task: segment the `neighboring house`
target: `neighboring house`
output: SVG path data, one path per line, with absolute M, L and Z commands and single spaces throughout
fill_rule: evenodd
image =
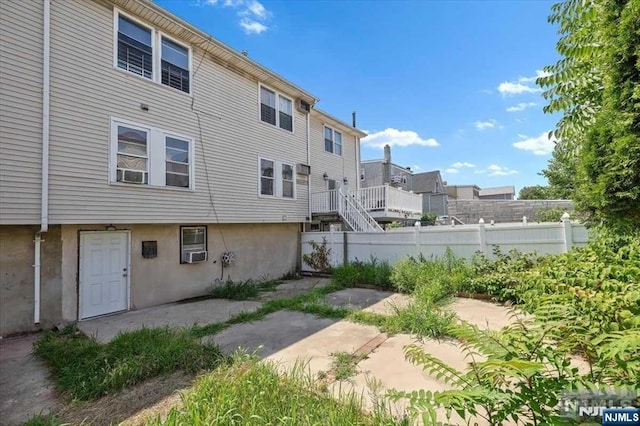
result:
M 479 198 L 482 200 L 515 200 L 515 186 L 501 186 L 503 187 L 498 187 L 484 188 L 480 190 Z
M 433 212 L 440 216 L 448 215 L 448 199 L 445 190 L 446 182 L 443 181 L 439 170 L 419 173 L 414 173 L 412 179 L 412 187 L 414 192 L 423 195 L 423 213 Z
M 445 188 L 447 195 L 450 200 L 463 199 L 467 200 L 474 199 L 479 199 L 480 189 L 477 185 L 446 185 Z
M 384 149 L 384 158 L 379 160 L 368 160 L 360 162 L 360 189 L 357 195 L 371 215 L 380 223 L 389 223 L 395 221 L 405 221 L 413 223 L 415 220 L 419 220 L 422 214 L 422 196 L 411 191 L 412 173 L 410 169 L 392 163 L 389 144 Z
M 327 190 L 332 182 L 354 188 L 358 185 L 359 139 L 364 133 L 314 108 L 316 97 L 147 0 L 24 1 L 8 0 L 0 1 L 0 25 L 2 29 L 0 119 L 0 335 L 45 328 L 62 321 L 79 320 L 130 309 L 137 309 L 205 294 L 215 280 L 280 277 L 299 267 L 299 231 L 313 216 L 310 193 Z
M 475 199 L 486 200 L 513 200 L 515 196 L 515 187 L 513 186 L 492 187 L 488 188 L 481 188 L 476 185 L 446 185 L 446 192 L 450 200 L 471 200 Z

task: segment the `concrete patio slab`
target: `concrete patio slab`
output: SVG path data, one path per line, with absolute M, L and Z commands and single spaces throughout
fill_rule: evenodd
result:
M 355 288 L 351 288 L 331 293 L 325 296 L 325 300 L 332 306 L 337 307 L 341 307 L 356 310 L 366 308 L 392 296 L 395 293 L 371 289 Z
M 259 308 L 262 303 L 254 301 L 232 301 L 224 299 L 208 299 L 203 301 L 180 303 L 174 303 L 117 314 L 79 322 L 78 327 L 87 335 L 95 336 L 99 342 L 106 343 L 110 341 L 120 333 L 126 331 L 138 330 L 144 327 L 189 327 L 197 324 L 201 325 L 227 321 L 230 317 L 244 311 L 251 312 Z
M 396 313 L 396 309 L 407 307 L 411 303 L 413 299 L 411 296 L 404 294 L 397 293 L 393 293 L 388 297 L 362 310 L 369 313 L 370 312 L 382 315 L 393 315 Z
M 335 382 L 331 388 L 334 395 L 347 392 L 354 392 L 363 396 L 367 407 L 373 408 L 373 395 L 384 396 L 387 390 L 392 389 L 409 392 L 417 390 L 443 391 L 450 389 L 449 385 L 426 372 L 420 367 L 405 360 L 404 349 L 407 345 L 415 344 L 427 352 L 457 369 L 465 370 L 467 362 L 460 350 L 460 345 L 452 341 L 436 341 L 432 340 L 420 341 L 408 335 L 400 334 L 389 338 L 366 358 L 358 364 L 359 374 L 347 382 Z M 389 404 L 394 415 L 401 416 L 406 412 L 407 401 L 403 400 Z M 460 417 L 452 417 L 452 424 L 465 424 Z M 438 412 L 440 420 L 444 420 L 445 411 Z M 478 421 L 480 425 L 486 424 Z
M 352 353 L 381 334 L 377 327 L 358 324 L 345 321 L 339 321 L 283 349 L 269 356 L 268 359 L 275 361 L 284 366 L 293 366 L 296 362 L 305 361 L 308 372 L 314 375 L 322 371 L 326 372 L 330 371 L 333 360 L 332 355 L 338 352 L 348 352 Z
M 213 336 L 204 337 L 203 341 L 216 344 L 224 351 L 228 353 L 240 348 L 246 350 L 250 353 L 255 351 L 260 357 L 280 363 L 289 368 L 300 362 L 308 363 L 308 367 L 313 373 L 329 370 L 331 363 L 331 354 L 341 351 L 352 352 L 378 335 L 379 332 L 376 327 L 360 325 L 344 321 L 338 321 L 298 312 L 280 311 L 268 315 L 260 321 L 235 325 Z
M 261 357 L 266 357 L 287 347 L 335 323 L 336 321 L 298 312 L 284 311 L 278 311 L 268 315 L 262 320 L 254 322 L 236 324 L 213 336 L 207 336 L 202 339 L 204 342 L 217 344 L 223 352 L 230 353 L 239 348 L 243 349 L 250 353 L 254 352 Z
M 0 424 L 7 425 L 21 424 L 37 414 L 46 414 L 55 410 L 57 406 L 53 384 L 48 380 L 48 371 L 42 362 L 41 362 L 31 354 L 33 344 L 41 335 L 28 335 L 30 336 L 19 337 L 0 340 Z
M 499 330 L 510 324 L 514 323 L 517 318 L 515 318 L 513 308 L 492 302 L 466 298 L 456 298 L 448 307 L 455 311 L 459 318 L 483 329 Z M 526 317 L 521 312 L 517 317 L 522 318 Z
M 310 293 L 313 289 L 325 287 L 331 283 L 331 278 L 305 277 L 304 278 L 297 280 L 284 281 L 282 284 L 278 285 L 275 291 L 270 291 L 264 292 L 259 296 L 258 300 L 263 301 L 267 301 L 286 298 L 289 298 L 304 294 Z

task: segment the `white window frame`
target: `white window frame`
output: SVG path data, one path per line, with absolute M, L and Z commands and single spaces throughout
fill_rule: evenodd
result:
M 276 160 L 269 157 L 258 157 L 258 197 L 263 198 L 273 198 L 283 200 L 293 201 L 297 200 L 297 191 L 296 174 L 295 163 L 287 161 Z M 274 165 L 274 186 L 273 195 L 262 194 L 261 181 L 262 177 L 261 168 L 261 160 L 271 161 Z M 283 196 L 283 184 L 284 180 L 282 177 L 282 166 L 287 165 L 293 168 L 292 169 L 293 197 L 287 197 Z
M 344 133 L 335 129 L 334 127 L 324 124 L 323 125 L 323 149 L 325 153 L 331 154 L 339 157 L 343 157 L 344 149 Z M 326 150 L 325 139 L 325 133 L 326 129 L 330 130 L 332 136 L 331 140 L 332 144 L 332 152 Z M 336 155 L 336 148 L 335 150 L 336 145 L 335 136 L 336 133 L 340 134 L 341 143 L 339 144 L 341 149 L 341 153 Z
M 204 247 L 203 251 L 208 251 L 208 227 L 205 225 L 199 225 L 195 226 L 180 226 L 180 264 L 188 264 L 185 260 L 184 237 L 183 231 L 186 229 L 188 230 L 193 229 L 204 229 Z
M 176 190 L 179 191 L 195 191 L 195 177 L 194 138 L 174 132 L 114 117 L 110 117 L 110 124 L 109 149 L 109 177 L 108 181 L 110 185 Z M 147 184 L 136 184 L 117 181 L 118 130 L 118 126 L 124 126 L 147 132 L 148 136 L 147 145 Z M 182 140 L 187 141 L 189 145 L 189 187 L 166 186 L 166 136 Z
M 118 70 L 137 77 L 145 81 L 151 81 L 162 86 L 183 94 L 191 96 L 193 92 L 193 50 L 190 46 L 161 31 L 133 16 L 115 7 L 113 10 L 113 67 Z M 152 65 L 153 67 L 151 79 L 122 68 L 118 67 L 118 45 L 119 17 L 120 15 L 145 28 L 151 31 L 152 57 Z M 161 41 L 163 37 L 188 50 L 189 82 L 189 93 L 161 83 L 162 46 Z
M 258 83 L 258 120 L 259 122 L 279 129 L 288 133 L 295 134 L 295 103 L 293 99 L 279 91 L 261 83 Z M 262 87 L 274 93 L 275 95 L 276 122 L 275 125 L 268 122 L 263 121 L 261 112 L 262 98 Z M 292 129 L 290 130 L 280 127 L 280 106 L 279 102 L 280 98 L 281 97 L 287 100 L 291 103 L 291 107 Z

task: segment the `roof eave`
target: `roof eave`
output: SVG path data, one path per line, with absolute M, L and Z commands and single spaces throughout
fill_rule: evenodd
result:
M 204 46 L 208 53 L 222 61 L 254 77 L 259 81 L 269 84 L 285 91 L 311 104 L 318 102 L 319 98 L 303 89 L 230 47 L 210 35 L 170 12 L 150 0 L 107 0 L 116 6 L 126 11 L 140 15 L 137 11 L 133 10 L 135 5 L 146 9 L 154 19 L 156 24 L 161 23 L 166 27 L 177 26 L 181 30 L 183 37 L 188 34 L 188 41 L 195 46 Z M 141 17 L 148 20 L 150 16 Z

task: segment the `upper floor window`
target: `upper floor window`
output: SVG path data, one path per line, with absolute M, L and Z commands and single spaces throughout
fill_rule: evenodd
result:
M 342 155 L 342 134 L 339 132 L 329 127 L 325 126 L 324 128 L 325 150 L 327 152 L 333 153 L 337 155 Z
M 260 86 L 260 120 L 288 131 L 293 131 L 293 104 L 292 100 L 263 86 Z
M 118 29 L 117 34 L 118 38 L 117 57 L 117 61 L 118 67 L 142 76 L 149 79 L 153 79 L 153 66 L 152 53 L 153 49 L 152 42 L 152 30 L 140 25 L 121 15 L 118 15 Z
M 260 158 L 259 163 L 260 170 L 259 193 L 263 196 L 269 196 L 292 199 L 295 199 L 295 184 L 294 165 L 289 163 L 270 159 Z
M 193 170 L 193 143 L 190 138 L 182 137 L 159 129 L 112 119 L 111 182 L 118 182 L 130 184 L 180 188 L 193 188 L 194 175 Z
M 117 67 L 158 83 L 174 88 L 183 92 L 190 93 L 191 67 L 191 49 L 178 43 L 156 30 L 140 23 L 136 20 L 128 17 L 116 10 L 115 28 L 117 45 L 115 63 Z M 159 69 L 155 65 L 159 65 Z
M 189 93 L 190 78 L 189 67 L 189 50 L 186 48 L 162 36 L 161 41 L 162 58 L 161 61 L 161 83 L 185 92 Z

